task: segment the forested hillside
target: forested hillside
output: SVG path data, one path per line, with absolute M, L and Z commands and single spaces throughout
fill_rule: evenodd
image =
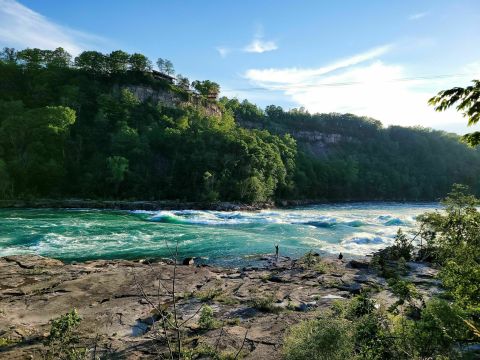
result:
M 152 63 L 141 54 L 128 54 L 118 50 L 107 55 L 92 51 L 84 52 L 74 59 L 62 49 L 51 51 L 28 49 L 21 51 L 6 48 L 0 55 L 0 198 L 65 197 L 128 199 L 173 199 L 203 201 L 231 200 L 249 202 L 280 199 L 357 200 L 432 200 L 445 195 L 453 183 L 468 184 L 479 193 L 480 153 L 458 142 L 456 135 L 420 128 L 384 127 L 377 121 L 348 114 L 310 114 L 301 110 L 285 111 L 279 107 L 270 106 L 263 110 L 248 102 L 217 97 L 219 86 L 211 81 L 190 81 L 179 74 L 175 83 L 163 75 L 173 75 L 173 66 L 168 60 L 158 59 L 160 73 L 152 73 Z M 138 98 L 134 87 L 148 89 L 147 94 L 168 94 L 173 101 L 159 101 L 157 96 Z M 207 109 L 219 109 L 217 114 Z

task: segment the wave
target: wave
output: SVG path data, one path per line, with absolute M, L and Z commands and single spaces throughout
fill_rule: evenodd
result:
M 375 245 L 384 244 L 386 243 L 386 239 L 376 234 L 366 233 L 356 233 L 351 236 L 343 240 L 342 240 L 341 244 L 346 245 L 344 244 L 349 244 L 353 243 L 359 245 Z

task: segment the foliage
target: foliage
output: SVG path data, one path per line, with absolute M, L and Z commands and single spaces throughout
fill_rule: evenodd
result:
M 468 126 L 476 124 L 480 121 L 480 80 L 472 80 L 473 84 L 464 88 L 460 87 L 456 87 L 446 90 L 440 92 L 429 100 L 429 104 L 435 106 L 435 110 L 440 111 L 444 111 L 457 103 L 456 109 L 461 112 L 468 120 Z M 463 136 L 463 140 L 472 146 L 476 146 L 480 144 L 480 132 L 473 132 Z
M 270 295 L 265 295 L 267 296 L 262 296 L 255 298 L 251 301 L 251 306 L 256 309 L 262 312 L 269 313 L 278 313 L 282 311 L 281 307 L 275 305 L 275 301 L 274 297 Z
M 283 349 L 286 360 L 302 360 L 306 359 L 329 360 L 340 360 L 352 358 L 351 356 L 354 348 L 354 343 L 350 324 L 344 320 L 326 316 L 322 316 L 317 319 L 305 321 L 293 326 L 288 332 L 284 341 Z
M 150 60 L 141 54 L 131 54 L 118 50 L 105 54 L 94 51 L 85 51 L 72 60 L 70 55 L 60 48 L 54 50 L 26 49 L 19 51 L 7 47 L 0 54 L 0 192 L 1 198 L 48 197 L 112 198 L 152 200 L 159 199 L 212 202 L 225 201 L 259 202 L 292 198 L 343 200 L 361 199 L 420 200 L 443 196 L 454 181 L 469 184 L 479 193 L 480 154 L 458 142 L 455 135 L 420 128 L 382 127 L 378 121 L 349 114 L 310 114 L 302 109 L 285 110 L 272 104 L 264 110 L 246 101 L 223 98 L 215 102 L 219 89 L 218 84 L 207 80 L 194 82 L 195 90 L 209 98 L 222 113 L 211 117 L 206 110 L 213 105 L 202 100 L 207 109 L 195 103 L 199 98 L 188 94 L 189 80 L 179 75 L 176 85 L 152 77 Z M 136 85 L 171 92 L 185 101 L 186 106 L 168 107 L 146 99 L 139 100 L 134 93 Z M 170 71 L 166 59 L 162 59 L 163 71 Z M 55 121 L 71 119 L 61 125 Z M 114 161 L 119 156 L 127 161 Z
M 339 200 L 430 200 L 443 197 L 454 182 L 470 184 L 476 193 L 480 192 L 478 180 L 480 153 L 460 143 L 457 135 L 418 127 L 406 128 L 397 126 L 383 127 L 381 123 L 370 118 L 360 117 L 350 114 L 311 114 L 301 109 L 294 109 L 287 111 L 278 106 L 270 105 L 263 110 L 245 100 L 221 98 L 220 102 L 233 114 L 240 125 L 250 128 L 254 127 L 268 130 L 272 133 L 280 135 L 288 133 L 296 137 L 298 149 L 293 189 L 286 196 L 297 198 Z
M 192 82 L 192 87 L 196 90 L 197 90 L 199 94 L 206 96 L 212 96 L 217 97 L 220 91 L 220 85 L 216 83 L 209 80 L 204 80 L 206 81 L 196 81 Z
M 467 327 L 462 318 L 467 314 L 456 305 L 452 305 L 443 300 L 434 298 L 427 303 L 418 320 L 413 320 L 403 319 L 397 323 L 396 331 L 404 346 L 407 353 L 411 354 L 412 358 L 437 358 L 437 356 L 444 356 L 450 359 L 460 358 L 458 345 L 463 341 L 469 340 L 470 335 Z
M 85 348 L 77 347 L 78 339 L 77 335 L 75 331 L 81 321 L 81 319 L 75 309 L 70 312 L 56 319 L 52 320 L 51 325 L 50 333 L 45 343 L 48 349 L 46 355 L 47 359 L 63 359 L 68 360 L 85 359 Z
M 480 213 L 477 208 L 479 200 L 468 192 L 467 188 L 460 185 L 456 185 L 451 192 L 443 201 L 445 212 L 426 213 L 418 219 L 423 229 L 422 234 L 430 248 L 435 249 L 437 261 L 442 265 L 440 276 L 443 286 L 447 288 L 450 294 L 458 304 L 474 314 L 480 316 Z
M 218 327 L 218 321 L 214 318 L 214 314 L 213 310 L 210 306 L 206 305 L 204 305 L 201 310 L 199 319 L 198 323 L 200 328 L 204 330 L 210 330 L 215 328 Z

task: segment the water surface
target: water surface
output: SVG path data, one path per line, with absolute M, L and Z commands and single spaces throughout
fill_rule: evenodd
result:
M 439 208 L 437 204 L 359 203 L 350 204 L 318 205 L 299 208 L 253 212 L 229 212 L 186 210 L 178 211 L 116 211 L 98 210 L 0 209 L 0 256 L 31 253 L 72 261 L 121 258 L 128 259 L 169 256 L 169 251 L 177 242 L 181 256 L 202 257 L 201 261 L 234 266 L 254 260 L 256 255 L 274 252 L 274 244 L 278 243 L 282 255 L 298 256 L 310 250 L 337 254 L 342 251 L 346 255 L 361 256 L 391 244 L 399 227 L 407 231 L 414 231 L 416 215 Z

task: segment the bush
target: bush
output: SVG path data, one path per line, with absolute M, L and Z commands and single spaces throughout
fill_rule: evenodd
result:
M 206 305 L 204 305 L 200 313 L 200 317 L 198 323 L 200 328 L 204 330 L 210 330 L 215 328 L 218 326 L 218 322 L 215 319 L 213 310 L 210 306 Z
M 404 319 L 397 327 L 396 332 L 399 339 L 403 339 L 405 351 L 413 357 L 420 358 L 436 358 L 440 356 L 445 356 L 450 359 L 459 358 L 459 345 L 470 337 L 470 333 L 468 328 L 463 319 L 466 313 L 457 306 L 450 304 L 444 300 L 434 298 L 428 302 L 422 311 L 419 319 L 415 321 Z
M 304 321 L 292 327 L 285 338 L 283 350 L 286 360 L 303 360 L 307 359 L 326 360 L 337 360 L 351 359 L 353 356 L 354 344 L 351 327 L 349 323 L 342 319 L 338 319 L 328 316 L 312 320 Z
M 352 320 L 353 319 L 360 317 L 364 315 L 370 314 L 375 311 L 375 304 L 374 300 L 369 297 L 367 293 L 363 293 L 353 298 L 349 303 L 347 307 L 346 313 L 346 317 Z
M 275 306 L 275 299 L 271 296 L 265 296 L 267 297 L 262 297 L 256 298 L 251 301 L 251 306 L 256 309 L 263 312 L 272 313 L 278 313 L 282 311 L 283 310 L 279 306 Z
M 51 325 L 50 333 L 45 343 L 48 348 L 46 356 L 47 359 L 59 359 L 74 360 L 85 359 L 85 355 L 86 351 L 85 348 L 77 347 L 78 337 L 75 331 L 81 321 L 81 319 L 75 309 L 70 312 L 56 319 L 52 320 Z

